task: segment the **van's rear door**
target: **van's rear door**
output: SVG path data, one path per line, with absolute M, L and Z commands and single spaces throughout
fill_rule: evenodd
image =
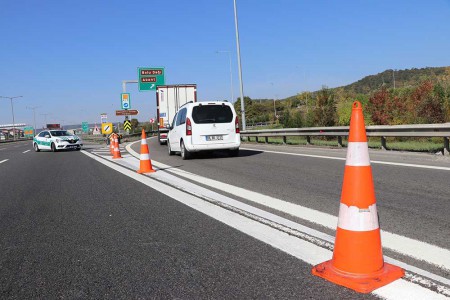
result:
M 235 125 L 234 121 L 235 117 L 233 111 L 229 105 L 223 104 L 209 104 L 205 103 L 205 104 L 194 106 L 192 112 L 193 125 L 192 128 L 192 144 L 197 145 L 231 143 L 236 141 Z

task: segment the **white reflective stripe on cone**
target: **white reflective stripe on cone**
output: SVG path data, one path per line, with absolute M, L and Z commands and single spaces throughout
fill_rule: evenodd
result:
M 348 147 L 346 161 L 346 165 L 349 166 L 370 166 L 370 160 L 368 150 L 368 143 L 366 142 L 348 142 Z
M 141 144 L 147 144 L 147 143 L 146 139 L 141 139 Z
M 140 154 L 140 160 L 150 160 L 150 157 L 148 153 L 146 154 Z
M 349 207 L 341 202 L 339 212 L 338 227 L 346 230 L 355 231 L 369 231 L 374 230 L 379 228 L 378 218 L 376 204 L 373 204 L 368 207 L 369 208 L 361 209 L 355 206 L 351 206 Z

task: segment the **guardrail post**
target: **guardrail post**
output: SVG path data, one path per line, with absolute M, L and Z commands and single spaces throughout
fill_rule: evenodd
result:
M 339 147 L 343 147 L 342 140 L 342 136 L 338 136 L 338 145 Z
M 258 136 L 255 137 L 256 143 L 260 142 L 259 141 Z
M 265 137 L 265 142 L 267 145 L 268 141 L 268 137 Z
M 309 145 L 311 144 L 311 141 L 310 136 L 306 136 L 306 144 Z
M 287 144 L 287 140 L 286 136 L 283 136 L 283 144 L 286 145 Z
M 450 155 L 450 148 L 449 137 L 444 137 L 444 145 L 443 154 L 446 155 Z
M 383 135 L 381 138 L 381 146 L 382 150 L 387 150 L 386 141 L 386 139 Z

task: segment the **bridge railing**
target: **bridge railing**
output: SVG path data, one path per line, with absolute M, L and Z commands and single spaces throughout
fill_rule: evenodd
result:
M 444 154 L 449 155 L 450 151 L 449 147 L 450 127 L 450 123 L 445 123 L 443 124 L 428 124 L 398 125 L 390 126 L 384 125 L 370 126 L 366 126 L 367 136 L 376 137 L 381 137 L 381 148 L 386 151 L 386 137 L 443 137 Z M 307 144 L 311 144 L 311 137 L 318 136 L 333 136 L 338 138 L 338 145 L 342 147 L 342 137 L 348 136 L 349 126 L 338 126 L 336 127 L 320 127 L 298 128 L 271 129 L 257 130 L 251 130 L 241 131 L 241 139 L 248 139 L 252 137 L 258 141 L 259 138 L 264 138 L 266 143 L 268 143 L 268 137 L 275 137 L 282 138 L 285 145 L 287 137 L 298 136 L 305 136 Z

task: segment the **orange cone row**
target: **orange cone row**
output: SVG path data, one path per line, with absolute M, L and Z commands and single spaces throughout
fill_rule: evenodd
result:
M 156 171 L 153 169 L 149 153 L 149 150 L 144 129 L 142 131 L 141 143 L 140 166 L 139 170 L 136 171 L 139 173 L 151 173 Z M 110 145 L 111 152 L 113 156 L 113 159 L 117 159 L 122 158 L 119 147 L 118 139 L 118 135 L 116 134 L 112 134 L 111 137 L 111 147 Z
M 375 195 L 365 127 L 361 104 L 357 101 L 353 103 L 350 125 L 347 154 L 340 205 L 339 216 L 333 255 L 332 259 L 313 267 L 312 273 L 336 284 L 341 285 L 362 293 L 368 293 L 395 280 L 404 276 L 404 270 L 396 266 L 384 262 L 383 257 Z

